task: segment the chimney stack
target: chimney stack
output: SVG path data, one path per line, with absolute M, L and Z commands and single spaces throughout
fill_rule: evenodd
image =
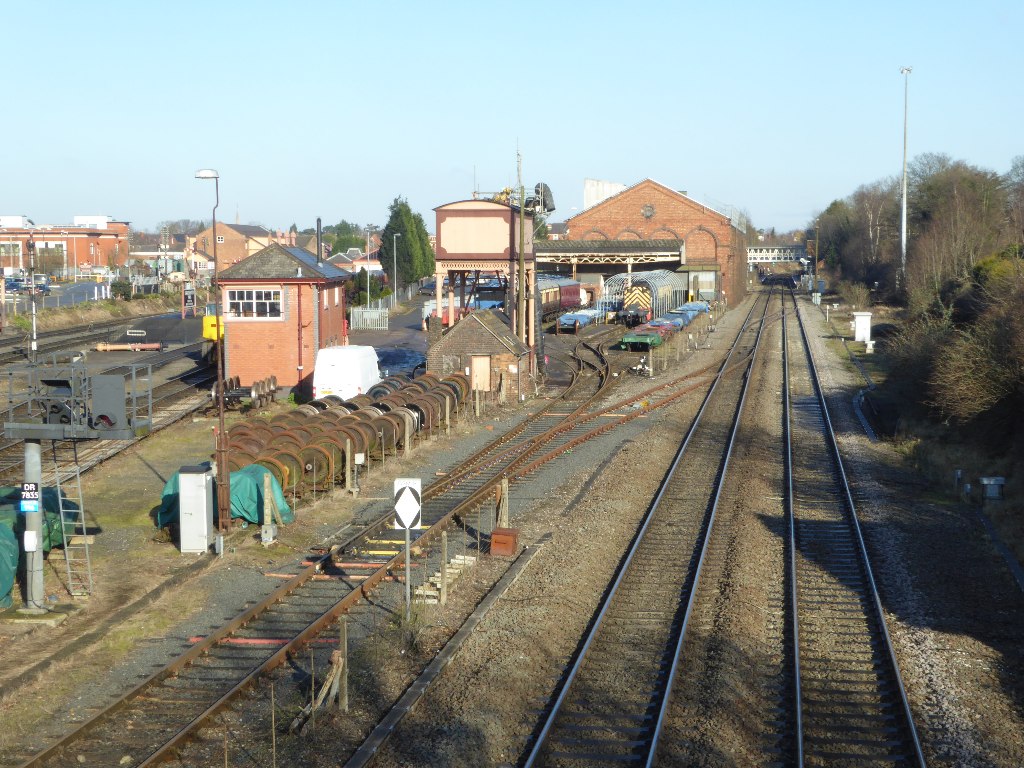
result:
M 316 253 L 318 266 L 322 265 L 323 255 L 322 236 L 321 217 L 317 217 L 316 222 Z

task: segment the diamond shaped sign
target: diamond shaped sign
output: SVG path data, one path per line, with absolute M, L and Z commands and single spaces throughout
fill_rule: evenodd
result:
M 421 527 L 421 478 L 395 478 L 394 483 L 394 507 L 396 514 L 395 529 L 408 529 Z

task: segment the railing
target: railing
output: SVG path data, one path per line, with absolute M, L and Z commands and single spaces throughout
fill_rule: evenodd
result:
M 389 318 L 389 310 L 385 308 L 359 307 L 353 307 L 350 312 L 350 326 L 351 330 L 388 330 Z M 381 303 L 382 300 L 374 303 Z
M 802 258 L 807 259 L 806 249 L 802 246 L 759 246 L 746 248 L 747 260 L 748 264 L 798 261 Z

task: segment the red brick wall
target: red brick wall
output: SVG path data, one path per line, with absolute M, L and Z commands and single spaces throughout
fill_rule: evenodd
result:
M 647 180 L 569 219 L 566 239 L 579 240 L 610 239 L 681 239 L 686 241 L 686 263 L 719 263 L 724 276 L 723 285 L 730 302 L 744 294 L 746 287 L 745 262 L 742 269 L 733 269 L 736 253 L 745 253 L 738 231 L 733 228 L 728 218 L 656 182 Z
M 320 295 L 318 319 L 319 331 L 319 347 L 338 345 L 342 343 L 345 314 L 344 291 L 343 283 L 338 284 L 323 288 Z M 325 308 L 324 299 L 325 293 L 327 301 Z
M 31 266 L 25 243 L 31 238 L 41 246 L 43 242 L 66 244 L 68 269 L 71 274 L 77 264 L 80 268 L 93 267 L 123 266 L 129 255 L 129 225 L 124 222 L 109 222 L 104 230 L 82 227 L 52 227 L 44 229 L 22 229 L 8 228 L 1 239 L 4 244 L 21 242 L 22 265 L 26 271 Z M 7 257 L 2 266 L 18 268 L 18 262 Z M 37 267 L 42 269 L 41 258 L 37 252 Z
M 340 343 L 344 318 L 344 302 L 340 283 L 337 305 L 334 298 L 334 286 L 327 288 L 328 306 L 324 308 L 323 295 L 310 284 L 287 284 L 282 286 L 284 317 L 279 320 L 252 320 L 229 318 L 225 324 L 227 344 L 226 373 L 229 377 L 238 376 L 243 386 L 248 386 L 258 380 L 274 374 L 280 387 L 310 386 L 316 353 L 323 346 Z M 301 314 L 301 355 L 299 332 Z M 244 287 L 240 284 L 225 287 Z M 266 283 L 265 288 L 276 287 Z
M 475 355 L 490 355 L 491 391 L 496 392 L 503 380 L 507 396 L 512 400 L 519 400 L 519 382 L 526 379 L 527 357 L 519 358 L 498 341 L 490 332 L 479 324 L 468 319 L 459 323 L 428 349 L 426 360 L 428 371 L 443 376 L 456 371 L 463 371 L 471 365 L 471 358 Z M 510 366 L 521 370 L 521 374 L 510 370 Z

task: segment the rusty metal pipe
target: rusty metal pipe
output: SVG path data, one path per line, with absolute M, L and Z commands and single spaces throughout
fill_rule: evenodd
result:
M 111 343 L 101 342 L 96 345 L 95 349 L 100 352 L 115 351 L 130 351 L 134 352 L 141 351 L 159 351 L 163 349 L 163 344 L 159 342 L 133 343 Z

